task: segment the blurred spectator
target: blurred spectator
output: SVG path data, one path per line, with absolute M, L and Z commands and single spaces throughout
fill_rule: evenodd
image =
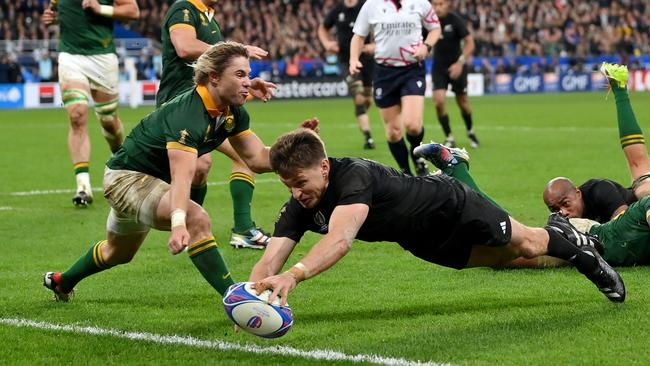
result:
M 7 83 L 23 83 L 24 81 L 22 74 L 21 68 L 17 61 L 16 55 L 12 53 L 3 56 L 1 62 L 5 71 L 5 75 L 4 79 L 5 79 Z
M 40 81 L 45 82 L 49 82 L 53 80 L 54 72 L 54 64 L 52 59 L 46 49 L 39 54 L 38 60 L 38 74 Z
M 602 54 L 619 54 L 624 59 L 650 53 L 650 2 L 646 0 L 553 0 L 454 0 L 454 8 L 467 20 L 475 39 L 475 57 L 544 56 L 585 57 Z M 300 60 L 326 60 L 326 55 L 319 42 L 315 31 L 327 10 L 335 4 L 336 0 L 220 0 L 215 4 L 216 16 L 225 38 L 258 46 L 269 51 L 270 60 L 280 60 L 297 55 Z M 58 26 L 43 26 L 39 18 L 50 0 L 14 0 L 0 2 L 0 40 L 20 40 L 13 43 L 5 43 L 0 52 L 14 53 L 23 51 L 23 41 L 58 39 Z M 140 21 L 122 24 L 124 28 L 160 42 L 162 18 L 173 0 L 137 0 L 142 14 Z M 147 50 L 136 66 L 142 78 L 160 74 L 159 54 L 154 50 Z M 314 75 L 325 70 L 319 69 L 312 70 L 305 67 L 297 71 Z M 56 63 L 53 63 L 51 80 L 56 78 Z M 41 58 L 36 58 L 39 68 L 41 74 Z M 550 66 L 539 63 L 540 70 Z

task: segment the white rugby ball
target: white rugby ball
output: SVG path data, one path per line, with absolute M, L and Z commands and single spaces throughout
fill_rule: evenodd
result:
M 268 298 L 272 291 L 267 290 L 259 295 L 256 294 L 256 290 L 252 288 L 253 282 L 241 282 L 233 284 L 229 287 L 223 299 L 224 309 L 231 320 L 243 330 L 261 337 L 270 338 L 277 338 L 287 333 L 291 328 L 293 324 L 293 313 L 289 306 L 280 306 L 280 302 L 277 298 L 269 305 Z

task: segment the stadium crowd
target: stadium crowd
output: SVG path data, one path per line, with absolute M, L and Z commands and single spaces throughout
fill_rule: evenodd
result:
M 631 56 L 650 54 L 650 4 L 645 0 L 553 0 L 454 0 L 453 8 L 467 20 L 476 41 L 475 57 L 490 57 L 494 62 L 479 64 L 476 71 L 516 72 L 514 57 L 519 56 L 547 56 L 549 60 L 559 57 L 583 58 L 593 55 L 620 55 L 623 63 Z M 269 58 L 291 65 L 327 59 L 316 35 L 316 30 L 325 13 L 338 0 L 224 0 L 218 2 L 216 16 L 226 38 L 259 46 L 269 51 Z M 0 2 L 0 40 L 20 42 L 4 42 L 4 49 L 0 49 L 0 80 L 7 80 L 8 66 L 21 51 L 20 41 L 57 39 L 57 27 L 46 27 L 40 21 L 41 12 L 49 2 L 45 0 L 18 0 Z M 137 35 L 159 40 L 162 19 L 171 1 L 138 0 L 141 11 L 141 20 L 119 27 L 132 36 Z M 157 77 L 155 50 L 144 50 L 138 62 L 141 78 Z M 18 61 L 28 73 L 27 79 L 32 76 L 39 81 L 38 63 L 44 52 L 32 56 L 31 62 L 19 56 Z M 541 69 L 553 69 L 552 61 L 545 60 L 537 66 Z M 290 76 L 297 76 L 295 67 L 284 68 Z

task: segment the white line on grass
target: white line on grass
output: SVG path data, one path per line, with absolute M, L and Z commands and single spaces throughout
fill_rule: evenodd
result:
M 8 211 L 13 210 L 13 207 L 7 206 L 1 206 L 0 209 L 0 211 Z
M 448 364 L 444 364 L 429 362 L 412 361 L 400 358 L 385 357 L 369 354 L 350 355 L 336 351 L 324 349 L 304 350 L 283 346 L 262 346 L 251 344 L 241 344 L 216 340 L 202 340 L 190 336 L 172 335 L 164 335 L 145 332 L 136 332 L 87 326 L 56 324 L 25 319 L 7 318 L 0 318 L 0 324 L 18 327 L 22 327 L 65 332 L 117 337 L 131 340 L 152 342 L 161 344 L 182 345 L 191 347 L 235 351 L 258 354 L 273 354 L 285 356 L 330 361 L 366 362 L 380 365 L 397 366 L 452 366 Z
M 74 193 L 77 191 L 73 189 L 51 189 L 47 190 L 41 190 L 21 191 L 17 192 L 1 193 L 5 195 L 18 196 L 36 196 L 43 195 L 66 194 Z M 263 184 L 268 183 L 279 182 L 279 179 L 260 179 L 255 181 L 256 184 Z M 208 182 L 207 185 L 210 186 L 221 186 L 229 184 L 229 181 L 217 181 L 215 182 Z M 102 188 L 92 188 L 93 192 L 103 192 Z

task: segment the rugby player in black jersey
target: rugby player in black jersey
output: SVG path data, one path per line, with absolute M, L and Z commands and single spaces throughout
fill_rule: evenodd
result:
M 486 266 L 501 266 L 517 257 L 532 258 L 542 255 L 548 255 L 569 261 L 601 290 L 611 301 L 622 302 L 625 297 L 625 289 L 622 279 L 600 256 L 593 247 L 595 238 L 577 232 L 568 222 L 550 222 L 546 228 L 529 228 L 512 218 L 504 211 L 461 182 L 445 175 L 413 177 L 376 162 L 357 158 L 328 158 L 322 141 L 313 131 L 302 129 L 281 136 L 270 149 L 271 166 L 293 195 L 280 211 L 273 236 L 263 256 L 253 268 L 250 277 L 258 291 L 273 289 L 270 302 L 280 295 L 285 304 L 288 294 L 298 283 L 325 271 L 346 255 L 355 239 L 371 242 L 386 241 L 395 242 L 414 255 L 426 261 L 457 269 Z M 324 235 L 299 262 L 285 272 L 278 274 L 304 233 L 309 230 Z M 578 243 L 593 244 L 578 247 Z

